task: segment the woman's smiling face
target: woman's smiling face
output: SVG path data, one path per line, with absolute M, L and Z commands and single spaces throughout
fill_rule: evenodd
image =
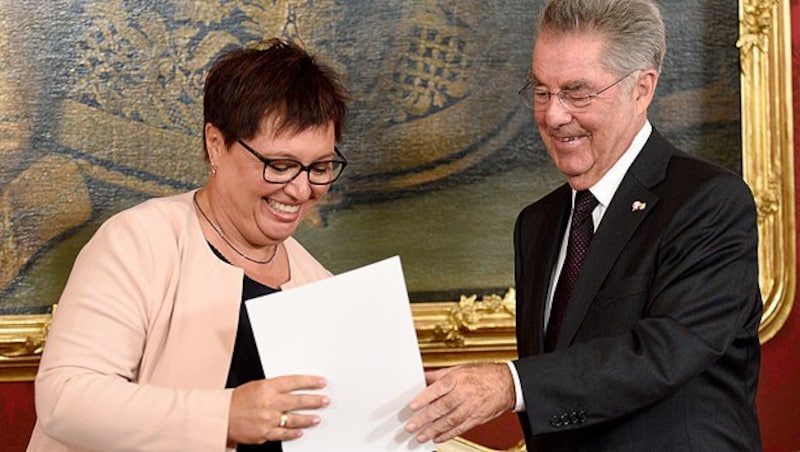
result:
M 239 236 L 252 246 L 261 247 L 281 242 L 293 234 L 304 214 L 315 206 L 329 190 L 330 185 L 313 185 L 308 182 L 308 172 L 302 171 L 294 180 L 283 184 L 266 182 L 263 177 L 264 164 L 236 141 L 226 148 L 221 132 L 212 125 L 207 125 L 206 136 L 211 162 L 216 168 L 216 173 L 210 180 L 216 192 L 214 203 L 224 230 L 229 234 L 233 233 L 230 226 L 234 227 Z M 297 132 L 288 132 L 275 136 L 269 126 L 269 121 L 265 121 L 260 131 L 253 137 L 241 140 L 266 159 L 290 159 L 298 161 L 305 165 L 324 160 L 332 160 L 335 156 L 335 137 L 333 124 Z

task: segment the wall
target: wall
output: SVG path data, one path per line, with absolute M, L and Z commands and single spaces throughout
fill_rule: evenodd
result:
M 0 441 L 2 441 L 2 449 L 7 452 L 23 452 L 33 428 L 35 418 L 33 402 L 33 383 L 21 382 L 23 383 L 0 383 Z

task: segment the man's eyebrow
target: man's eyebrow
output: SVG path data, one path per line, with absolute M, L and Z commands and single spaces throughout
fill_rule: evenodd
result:
M 563 85 L 558 88 L 561 90 L 570 90 L 568 91 L 586 89 L 591 88 L 591 84 L 587 81 L 583 79 L 575 79 L 577 80 L 572 80 Z M 540 86 L 545 84 L 539 80 L 535 76 L 529 75 L 528 82 L 533 86 Z

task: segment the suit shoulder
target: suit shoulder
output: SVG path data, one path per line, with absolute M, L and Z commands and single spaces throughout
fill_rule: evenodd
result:
M 688 216 L 705 211 L 704 215 L 710 215 L 711 210 L 720 214 L 730 214 L 749 219 L 755 219 L 756 211 L 755 199 L 752 192 L 741 176 L 717 164 L 700 159 L 684 153 L 673 155 L 664 180 L 651 190 L 660 198 L 659 205 L 674 218 L 684 218 L 677 212 L 685 212 Z
M 724 167 L 718 164 L 690 154 L 681 150 L 675 150 L 671 159 L 670 166 L 670 170 L 678 170 L 691 172 L 700 175 L 706 175 L 712 177 L 719 175 L 729 175 L 739 177 L 739 175 Z
M 740 175 L 720 165 L 691 155 L 679 150 L 671 160 L 667 172 L 665 183 L 672 190 L 688 190 L 693 191 L 706 189 L 721 190 L 725 193 L 735 193 L 749 197 L 753 197 L 749 187 Z
M 564 184 L 550 192 L 523 208 L 519 215 L 520 217 L 530 215 L 538 211 L 548 211 L 556 206 L 563 206 L 565 201 L 571 194 L 571 190 L 568 184 Z

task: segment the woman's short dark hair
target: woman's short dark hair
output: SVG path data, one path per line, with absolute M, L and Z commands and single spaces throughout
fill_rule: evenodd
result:
M 350 97 L 333 69 L 319 62 L 302 48 L 296 44 L 273 37 L 255 47 L 238 48 L 223 54 L 214 62 L 207 75 L 204 90 L 204 124 L 210 123 L 220 129 L 229 147 L 237 139 L 248 139 L 256 135 L 265 118 L 273 119 L 274 132 L 278 134 L 289 131 L 301 132 L 308 129 L 333 123 L 336 141 L 341 140 Z

